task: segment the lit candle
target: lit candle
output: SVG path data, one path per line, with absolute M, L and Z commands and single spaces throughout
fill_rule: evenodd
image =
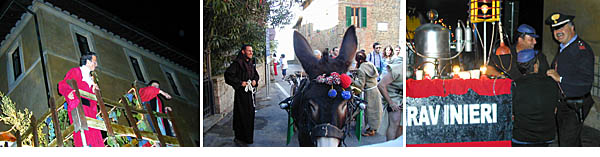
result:
M 480 77 L 480 70 L 472 70 L 470 71 L 471 79 L 479 79 Z
M 422 80 L 423 76 L 423 70 L 417 70 L 416 73 L 416 80 Z
M 460 70 L 460 66 L 458 65 L 454 65 L 453 68 L 453 79 L 457 79 L 460 78 L 458 74 L 459 74 Z
M 480 70 L 481 74 L 480 79 L 488 79 L 486 74 L 487 68 L 487 67 L 488 66 L 484 65 L 480 67 Z
M 426 79 L 430 79 L 435 76 L 435 65 L 431 63 L 425 63 L 424 65 L 423 72 L 424 70 L 424 75 Z

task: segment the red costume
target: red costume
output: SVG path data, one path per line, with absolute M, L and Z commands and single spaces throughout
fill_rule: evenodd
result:
M 58 87 L 59 93 L 63 95 L 68 105 L 68 116 L 71 124 L 73 124 L 72 116 L 71 111 L 76 108 L 80 101 L 74 92 L 74 99 L 69 99 L 68 96 L 70 92 L 74 91 L 67 83 L 66 81 L 72 79 L 76 80 L 79 89 L 93 94 L 95 93 L 87 82 L 83 80 L 82 72 L 81 68 L 85 67 L 77 67 L 69 70 L 66 75 L 64 79 L 58 83 Z M 88 129 L 90 130 L 84 131 L 85 136 L 87 145 L 94 147 L 104 147 L 103 139 L 100 130 L 92 128 Z M 82 105 L 86 117 L 96 118 L 97 110 L 97 102 L 88 98 L 82 96 L 81 99 L 89 100 L 89 105 Z M 77 147 L 82 147 L 81 134 L 78 132 L 73 132 L 74 145 Z
M 164 114 L 162 102 L 161 101 L 158 97 L 160 90 L 161 89 L 152 86 L 148 86 L 140 89 L 139 88 L 140 98 L 143 103 L 150 103 L 150 107 L 151 106 L 153 111 L 156 111 Z M 160 130 L 162 135 L 174 136 L 173 135 L 172 130 L 170 130 L 170 124 L 166 121 L 162 119 L 164 118 L 155 117 Z M 150 127 L 154 129 L 154 127 L 151 123 Z M 154 131 L 158 132 L 158 129 Z
M 163 111 L 162 102 L 156 97 L 159 97 L 158 96 L 160 89 L 152 86 L 148 86 L 140 89 L 139 90 L 141 101 L 142 102 L 147 102 L 155 98 L 157 98 L 158 103 L 159 108 L 157 112 L 164 113 Z

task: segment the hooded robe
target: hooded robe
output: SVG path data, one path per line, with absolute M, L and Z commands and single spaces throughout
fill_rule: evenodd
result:
M 243 81 L 254 80 L 256 81 L 255 89 L 258 85 L 259 76 L 253 59 L 249 59 L 244 55 L 240 53 L 237 58 L 233 61 L 226 71 L 224 77 L 225 75 L 225 81 L 228 85 L 232 86 L 235 91 L 234 99 L 233 118 L 233 127 L 236 139 L 241 140 L 249 144 L 253 143 L 254 124 L 255 112 L 255 108 L 254 104 L 253 96 L 251 92 L 246 92 L 245 87 L 241 85 Z M 251 81 L 246 83 L 251 84 Z
M 363 62 L 359 67 L 357 76 L 353 82 L 355 87 L 356 86 L 363 90 L 364 98 L 367 102 L 367 106 L 365 110 L 365 118 L 366 116 L 365 124 L 369 125 L 371 129 L 375 130 L 379 129 L 381 124 L 382 110 L 382 104 L 381 99 L 382 97 L 377 87 L 377 79 L 379 75 L 376 68 L 374 64 L 370 62 Z

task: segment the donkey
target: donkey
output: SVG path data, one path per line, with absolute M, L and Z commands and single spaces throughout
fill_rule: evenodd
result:
M 318 77 L 324 75 L 334 75 L 333 72 L 340 74 L 345 74 L 351 65 L 356 54 L 357 42 L 355 27 L 351 26 L 346 30 L 340 50 L 339 56 L 334 59 L 329 58 L 327 52 L 324 52 L 321 59 L 317 59 L 312 53 L 312 49 L 305 38 L 295 30 L 293 38 L 295 53 L 301 63 L 302 67 L 308 75 L 308 79 L 302 81 L 295 95 L 291 99 L 291 117 L 295 120 L 294 124 L 298 130 L 298 139 L 300 146 L 316 146 L 320 147 L 333 146 L 341 146 L 345 135 L 344 129 L 348 130 L 347 125 L 350 121 L 352 112 L 348 104 L 352 100 L 349 95 L 343 95 L 350 93 L 345 91 L 350 91 L 348 87 L 344 88 L 340 84 L 332 85 L 317 81 Z M 337 95 L 332 96 L 332 88 Z

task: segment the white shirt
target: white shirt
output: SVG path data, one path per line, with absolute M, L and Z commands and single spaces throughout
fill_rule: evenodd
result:
M 285 58 L 281 58 L 282 69 L 287 69 L 288 67 L 287 59 Z
M 80 67 L 81 72 L 82 76 L 82 81 L 86 82 L 90 88 L 91 88 L 91 87 L 94 83 L 92 78 L 90 74 L 90 70 L 91 71 L 87 66 L 84 65 Z

